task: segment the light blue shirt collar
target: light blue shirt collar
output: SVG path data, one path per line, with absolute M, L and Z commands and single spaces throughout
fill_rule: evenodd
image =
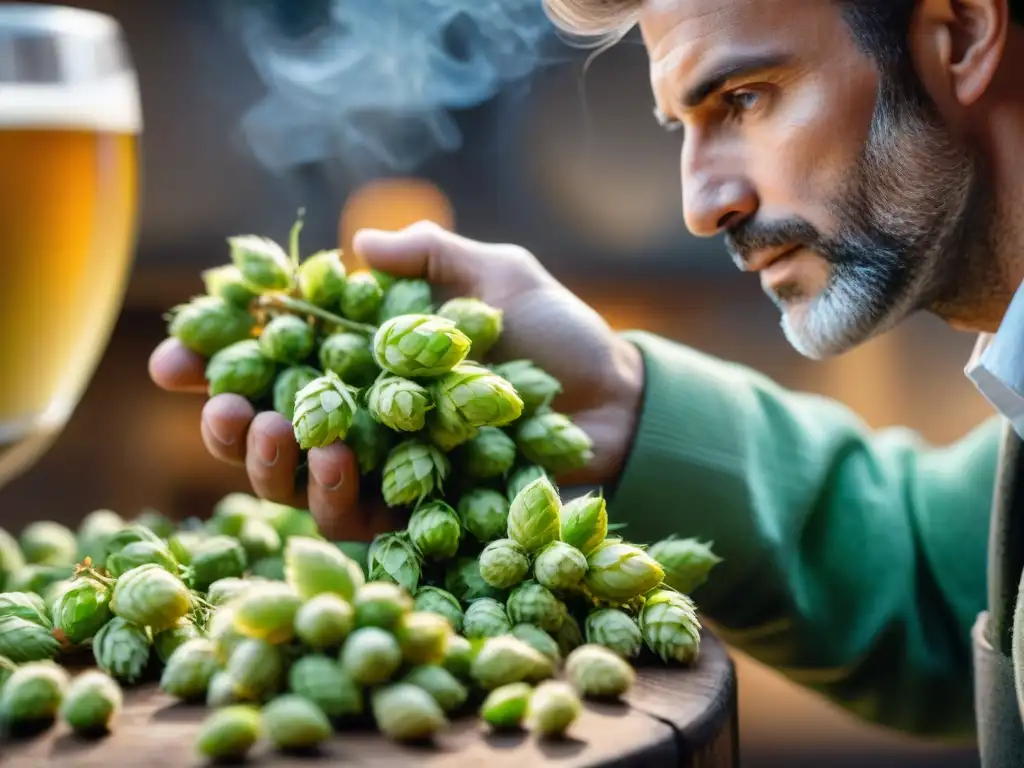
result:
M 1017 291 L 996 333 L 980 335 L 965 370 L 966 375 L 972 380 L 979 391 L 1013 426 L 1018 435 L 1024 440 L 1024 284 Z

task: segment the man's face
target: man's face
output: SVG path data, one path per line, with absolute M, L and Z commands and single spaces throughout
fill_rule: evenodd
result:
M 814 0 L 646 0 L 639 23 L 651 60 L 651 77 L 658 111 L 684 135 L 681 164 L 685 220 L 692 233 L 705 237 L 726 232 L 726 245 L 740 269 L 759 271 L 763 288 L 783 312 L 783 327 L 789 341 L 802 353 L 815 359 L 841 353 L 887 329 L 918 309 L 936 310 L 959 301 L 956 282 L 970 269 L 964 230 L 977 237 L 988 205 L 982 200 L 979 163 L 962 141 L 956 138 L 915 78 L 882 69 L 855 41 L 839 3 Z

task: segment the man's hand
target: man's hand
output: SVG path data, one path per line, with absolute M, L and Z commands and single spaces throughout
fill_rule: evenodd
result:
M 487 358 L 498 360 L 529 359 L 561 381 L 564 390 L 553 406 L 571 417 L 594 441 L 594 459 L 585 470 L 556 480 L 561 483 L 605 484 L 618 476 L 629 450 L 643 390 L 643 366 L 638 350 L 615 334 L 598 314 L 556 281 L 529 252 L 516 246 L 480 243 L 463 238 L 426 221 L 398 232 L 362 231 L 355 237 L 353 248 L 371 267 L 404 278 L 426 278 L 441 299 L 451 296 L 472 296 L 504 311 L 503 337 Z M 327 536 L 365 541 L 376 533 L 402 526 L 383 505 L 359 505 L 359 473 L 354 453 L 341 443 L 308 451 L 309 482 L 306 488 L 295 488 L 295 472 L 300 453 L 289 421 L 275 411 L 256 414 L 248 401 L 237 395 L 219 395 L 206 402 L 200 428 L 210 454 L 224 462 L 245 466 L 254 492 L 261 498 L 310 509 Z M 204 361 L 171 338 L 155 349 L 150 361 L 150 376 L 162 389 L 205 395 Z

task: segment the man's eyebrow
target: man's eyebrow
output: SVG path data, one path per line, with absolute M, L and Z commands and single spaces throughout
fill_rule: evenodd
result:
M 711 94 L 723 87 L 728 81 L 738 77 L 747 76 L 762 71 L 786 65 L 791 61 L 791 56 L 783 53 L 740 54 L 729 57 L 718 63 L 700 78 L 697 83 L 685 92 L 681 103 L 687 108 L 696 108 Z

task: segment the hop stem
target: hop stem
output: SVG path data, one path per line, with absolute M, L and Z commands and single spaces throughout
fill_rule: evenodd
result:
M 293 268 L 297 268 L 300 262 L 299 240 L 299 236 L 304 224 L 303 217 L 304 219 L 305 207 L 298 209 L 297 219 L 290 232 L 289 245 L 289 253 Z
M 324 321 L 357 333 L 361 333 L 370 336 L 374 335 L 378 329 L 374 326 L 356 322 L 342 317 L 299 299 L 280 293 L 270 293 L 261 295 L 256 301 L 260 308 L 270 308 L 281 309 L 315 317 Z

